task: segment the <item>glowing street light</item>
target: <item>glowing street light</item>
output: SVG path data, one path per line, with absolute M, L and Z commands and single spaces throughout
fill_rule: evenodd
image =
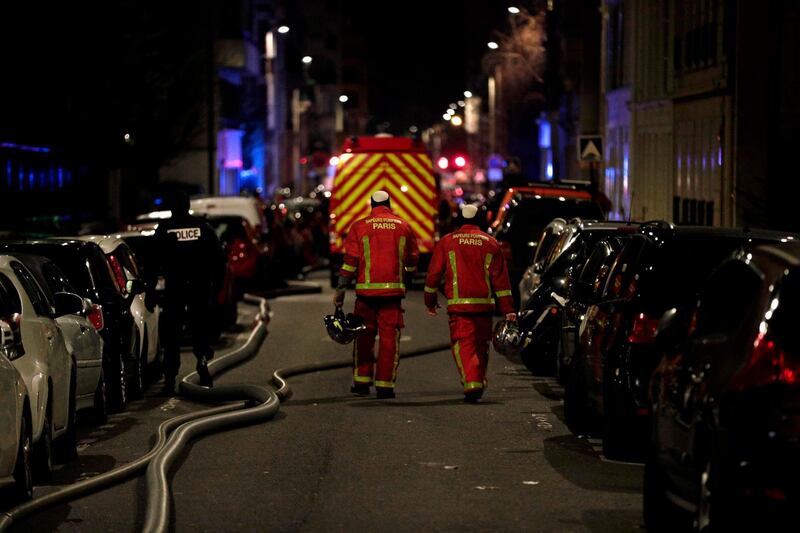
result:
M 454 109 L 448 109 L 447 112 L 447 114 L 451 116 L 456 114 Z
M 487 43 L 488 48 L 494 50 L 498 48 L 499 48 L 499 44 L 493 41 L 491 41 Z
M 458 106 L 454 103 L 452 103 L 448 105 L 449 109 L 455 110 L 457 107 Z
M 451 120 L 451 124 L 454 126 L 460 126 L 463 124 L 463 120 L 460 116 L 456 115 L 454 116 L 453 116 Z
M 466 102 L 463 100 L 459 100 L 457 103 L 459 107 L 463 107 L 462 108 L 466 106 Z
M 289 33 L 290 29 L 288 26 L 284 25 L 282 25 L 277 29 L 278 33 L 283 34 Z
M 520 13 L 520 9 L 518 7 L 514 6 L 510 6 L 509 8 L 508 6 L 508 12 L 512 14 L 518 14 Z
M 447 121 L 450 121 L 452 117 L 451 116 L 451 115 L 446 113 L 442 115 L 442 118 Z
M 348 102 L 349 98 L 347 95 L 343 94 L 338 97 L 339 102 L 344 103 Z
M 310 56 L 307 55 L 302 58 L 302 63 L 307 64 L 313 63 L 312 62 L 313 60 L 311 56 Z
M 471 91 L 467 90 L 466 89 L 463 93 L 464 97 L 469 98 L 471 98 L 473 95 Z

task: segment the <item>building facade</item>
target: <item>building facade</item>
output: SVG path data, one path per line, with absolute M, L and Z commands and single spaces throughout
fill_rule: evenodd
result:
M 787 2 L 769 2 L 757 5 L 747 1 L 697 0 L 603 0 L 602 7 L 603 92 L 605 149 L 605 191 L 614 204 L 613 217 L 642 220 L 665 219 L 684 224 L 731 226 L 791 227 L 792 221 L 778 215 L 784 178 L 777 163 L 784 156 L 776 147 L 798 140 L 796 99 L 788 97 L 792 87 L 797 88 L 797 7 Z

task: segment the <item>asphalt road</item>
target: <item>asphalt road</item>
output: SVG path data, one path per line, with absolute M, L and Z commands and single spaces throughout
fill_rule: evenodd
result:
M 533 378 L 521 364 L 492 353 L 489 371 L 489 388 L 480 405 L 463 404 L 457 370 L 449 352 L 441 352 L 401 361 L 395 400 L 355 397 L 349 393 L 349 370 L 322 372 L 290 379 L 294 393 L 274 421 L 207 437 L 194 443 L 183 461 L 173 471 L 173 526 L 175 531 L 343 532 L 360 531 L 595 531 L 621 532 L 642 530 L 641 499 L 642 466 L 604 461 L 599 441 L 575 438 L 563 425 L 562 390 L 549 378 Z M 328 289 L 321 294 L 281 298 L 271 302 L 274 313 L 269 335 L 256 358 L 225 375 L 219 382 L 254 382 L 267 385 L 274 368 L 317 361 L 350 358 L 352 348 L 329 341 L 320 318 L 332 308 Z M 58 469 L 51 486 L 37 488 L 36 495 L 124 463 L 146 452 L 152 441 L 151 434 L 162 420 L 201 407 L 181 399 L 166 399 L 155 396 L 156 387 L 126 413 L 113 416 L 105 427 L 81 429 L 79 460 Z M 138 531 L 143 523 L 145 494 L 142 477 L 105 491 L 48 511 L 17 524 L 13 531 Z M 424 314 L 421 291 L 412 292 L 405 302 L 407 326 L 401 340 L 401 352 L 447 342 L 447 316 L 431 318 Z M 245 322 L 256 309 L 242 306 L 241 317 Z M 228 345 L 243 340 L 244 326 L 240 334 L 227 337 Z M 191 370 L 191 355 L 186 354 L 183 369 Z M 352 306 L 354 296 L 349 293 L 346 308 Z

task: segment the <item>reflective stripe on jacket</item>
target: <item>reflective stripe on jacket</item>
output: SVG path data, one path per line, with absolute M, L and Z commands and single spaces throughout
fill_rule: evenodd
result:
M 390 208 L 380 206 L 373 209 L 370 216 L 353 223 L 346 238 L 344 262 L 339 275 L 346 278 L 356 278 L 356 293 L 360 296 L 378 296 L 389 297 L 405 295 L 404 272 L 412 272 L 416 270 L 419 257 L 419 252 L 415 235 L 409 224 L 394 214 Z
M 425 283 L 425 305 L 430 308 L 435 307 L 437 303 L 437 292 L 443 278 L 448 311 L 452 313 L 482 313 L 494 311 L 497 303 L 502 314 L 514 312 L 513 301 L 506 264 L 499 245 L 496 240 L 473 225 L 464 225 L 458 230 L 443 237 L 435 247 Z

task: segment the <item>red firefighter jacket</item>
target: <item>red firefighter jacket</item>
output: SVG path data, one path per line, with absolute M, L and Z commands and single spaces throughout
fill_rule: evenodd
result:
M 514 306 L 506 264 L 500 247 L 497 241 L 474 225 L 464 225 L 458 230 L 443 237 L 435 247 L 425 283 L 425 304 L 429 309 L 437 306 L 437 291 L 444 276 L 444 287 L 449 313 L 479 313 L 494 312 L 496 303 L 503 314 L 514 312 Z
M 356 294 L 360 296 L 401 297 L 405 295 L 405 286 L 403 280 L 403 273 L 416 271 L 419 255 L 415 234 L 408 223 L 401 219 L 388 207 L 380 206 L 372 209 L 370 216 L 353 223 L 346 238 L 344 262 L 339 275 L 346 278 L 356 278 Z

